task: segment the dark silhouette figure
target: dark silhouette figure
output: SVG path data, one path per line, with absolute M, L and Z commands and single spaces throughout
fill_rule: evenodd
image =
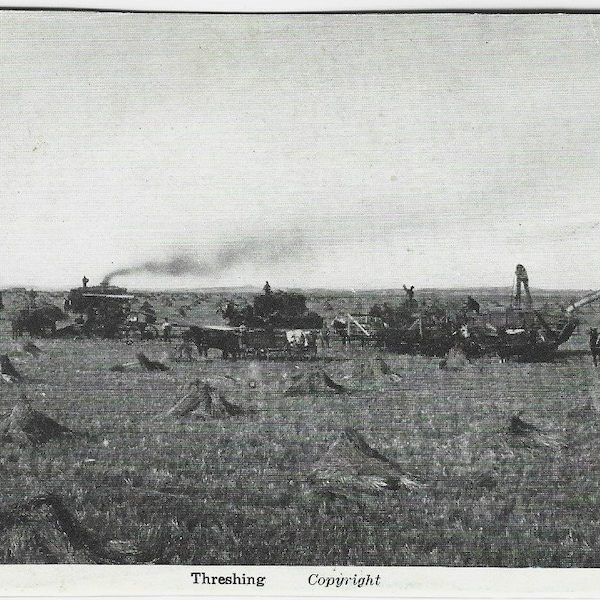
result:
M 511 355 L 511 348 L 507 333 L 505 327 L 500 327 L 497 329 L 498 337 L 498 347 L 497 352 L 500 359 L 501 363 L 507 363 Z
M 325 323 L 321 331 L 321 343 L 323 348 L 329 348 L 330 346 L 330 332 L 328 327 Z
M 89 279 L 84 275 L 82 279 L 82 283 L 84 288 L 86 288 L 88 283 L 89 283 Z
M 467 302 L 466 305 L 466 310 L 469 311 L 473 311 L 477 313 L 478 315 L 480 312 L 480 305 L 472 296 L 468 296 Z
M 342 345 L 346 346 L 349 342 L 348 336 L 347 323 L 339 318 L 337 318 L 332 321 L 332 326 L 337 335 L 341 337 Z
M 172 331 L 172 326 L 170 322 L 169 322 L 167 318 L 166 317 L 161 327 L 163 340 L 168 342 L 170 339 Z
M 268 281 L 267 280 L 264 286 L 263 285 L 263 290 L 265 295 L 268 296 L 271 294 L 271 287 Z
M 521 301 L 522 297 L 521 288 L 524 288 L 526 300 L 526 308 L 532 309 L 532 299 L 529 288 L 529 284 L 527 272 L 524 266 L 519 263 L 516 267 L 515 275 L 516 279 L 516 287 L 514 299 L 516 308 L 522 308 Z
M 598 359 L 600 355 L 600 337 L 598 332 L 598 328 L 590 328 L 589 333 L 589 343 L 593 361 L 594 362 L 594 366 L 598 367 Z
M 177 348 L 177 356 L 176 360 L 185 360 L 191 362 L 194 360 L 193 355 L 193 343 L 191 340 L 184 337 L 182 343 Z
M 140 307 L 139 312 L 144 315 L 147 324 L 155 324 L 157 319 L 156 311 L 152 305 L 146 300 Z
M 28 306 L 29 310 L 32 310 L 36 308 L 36 303 L 37 293 L 35 290 L 31 289 L 27 294 L 28 302 Z

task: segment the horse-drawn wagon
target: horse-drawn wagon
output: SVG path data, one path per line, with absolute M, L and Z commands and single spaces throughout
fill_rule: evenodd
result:
M 201 355 L 207 356 L 210 349 L 221 350 L 223 358 L 230 358 L 254 357 L 260 359 L 304 359 L 316 356 L 317 350 L 317 333 L 312 330 L 300 330 L 266 329 L 226 326 L 202 325 L 191 325 L 189 329 L 189 335 Z
M 128 313 L 122 329 L 122 334 L 128 339 L 152 340 L 159 337 L 159 331 L 155 324 L 156 322 L 156 316 L 153 317 L 145 312 L 139 311 Z
M 317 355 L 317 331 L 297 329 L 292 330 L 276 329 L 271 330 L 251 329 L 244 333 L 246 355 L 256 357 L 260 359 L 276 359 L 303 360 L 313 358 Z

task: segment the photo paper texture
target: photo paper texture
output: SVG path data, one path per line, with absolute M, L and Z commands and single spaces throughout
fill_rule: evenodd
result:
M 592 596 L 598 581 L 598 482 L 600 278 L 597 271 L 599 111 L 599 17 L 595 14 L 393 13 L 201 14 L 3 10 L 0 14 L 2 245 L 1 298 L 0 557 L 7 591 L 20 595 L 93 591 L 106 594 L 243 595 L 414 595 L 519 593 Z M 34 564 L 35 579 L 21 575 Z

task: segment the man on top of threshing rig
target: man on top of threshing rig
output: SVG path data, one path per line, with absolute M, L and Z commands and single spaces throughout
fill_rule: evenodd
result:
M 405 305 L 412 310 L 416 310 L 417 306 L 417 302 L 414 297 L 415 295 L 415 290 L 414 285 L 411 285 L 409 289 L 406 285 L 402 285 L 406 295 Z
M 522 308 L 521 297 L 521 287 L 525 290 L 526 303 L 525 307 L 528 311 L 532 309 L 533 303 L 529 288 L 528 275 L 526 269 L 522 264 L 517 264 L 515 273 L 516 281 L 516 286 L 514 300 L 514 308 L 518 309 Z

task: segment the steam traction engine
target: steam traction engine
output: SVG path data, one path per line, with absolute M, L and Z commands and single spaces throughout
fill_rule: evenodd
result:
M 89 286 L 71 289 L 64 303 L 64 310 L 78 315 L 75 322 L 85 335 L 109 338 L 119 337 L 127 327 L 127 319 L 131 311 L 131 306 L 134 296 L 127 293 L 128 289 L 109 285 Z

